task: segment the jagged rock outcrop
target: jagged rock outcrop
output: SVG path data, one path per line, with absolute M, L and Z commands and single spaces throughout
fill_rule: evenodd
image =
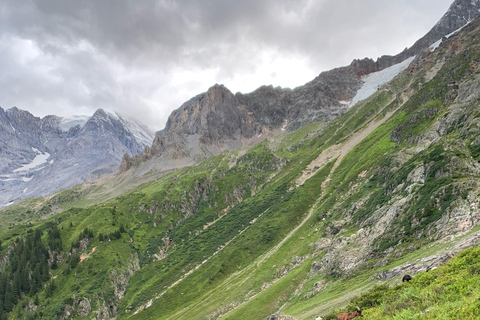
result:
M 131 157 L 127 154 L 129 153 L 125 153 L 123 157 L 122 156 L 122 161 L 119 168 L 119 171 L 122 172 L 128 171 L 131 167 L 132 165 Z
M 172 112 L 167 122 L 165 129 L 166 132 L 174 132 L 178 134 L 189 135 L 200 135 L 200 143 L 209 144 L 218 144 L 230 139 L 236 139 L 239 137 L 251 138 L 256 132 L 255 128 L 259 125 L 254 125 L 252 119 L 249 118 L 247 111 L 241 108 L 237 98 L 226 88 L 222 85 L 214 85 L 205 93 L 198 95 L 182 105 L 182 107 Z
M 226 88 L 222 85 L 215 85 L 205 93 L 198 95 L 186 102 L 178 109 L 172 112 L 167 122 L 165 129 L 156 133 L 151 149 L 145 151 L 158 156 L 163 155 L 168 158 L 175 159 L 199 156 L 200 149 L 199 145 L 205 147 L 208 151 L 200 156 L 200 160 L 209 153 L 216 154 L 220 151 L 228 148 L 229 141 L 234 141 L 250 138 L 257 134 L 260 128 L 240 105 L 238 99 Z M 145 153 L 144 157 L 148 157 Z
M 287 131 L 291 131 L 313 121 L 329 121 L 348 110 L 346 101 L 350 101 L 361 86 L 362 82 L 356 74 L 352 66 L 332 70 L 321 74 L 310 82 L 293 90 L 264 86 L 248 94 L 238 93 L 234 95 L 223 85 L 215 85 L 206 92 L 189 100 L 171 114 L 164 129 L 156 133 L 151 149 L 147 147 L 138 158 L 149 159 L 153 156 L 159 157 L 161 162 L 162 170 L 171 169 L 179 165 L 178 159 L 184 164 L 196 163 L 210 156 L 248 144 L 249 139 L 261 137 L 263 133 L 282 128 Z

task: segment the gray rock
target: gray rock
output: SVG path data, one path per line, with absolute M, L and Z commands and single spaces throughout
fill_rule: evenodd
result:
M 84 299 L 82 299 L 78 304 L 77 311 L 77 315 L 81 317 L 85 317 L 88 316 L 91 311 L 91 307 L 90 300 L 86 298 Z

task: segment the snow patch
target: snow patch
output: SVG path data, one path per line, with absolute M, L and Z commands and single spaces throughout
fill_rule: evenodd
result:
M 0 176 L 1 181 L 6 182 L 11 181 L 15 181 L 19 179 L 11 178 L 10 178 L 6 176 L 2 176 L 1 178 Z
M 150 134 L 146 132 L 139 125 L 132 121 L 124 119 L 124 118 L 118 116 L 118 113 L 117 115 L 117 119 L 121 122 L 122 122 L 125 127 L 132 135 L 138 143 L 146 146 L 150 146 L 152 144 L 154 137 Z
M 25 188 L 23 191 L 23 193 L 27 193 L 26 192 L 28 189 L 29 188 Z
M 21 167 L 14 170 L 13 171 L 14 173 L 18 172 L 27 171 L 31 169 L 35 168 L 46 163 L 48 158 L 50 157 L 50 154 L 48 153 L 44 153 L 42 154 L 37 154 L 37 156 L 33 159 L 31 163 L 24 165 Z M 39 152 L 38 149 L 32 148 L 35 152 Z
M 115 120 L 120 120 L 121 117 L 115 112 L 105 111 L 107 114 L 108 115 Z
M 33 179 L 33 175 L 32 177 L 27 178 L 29 177 L 24 177 L 20 178 L 24 181 L 22 182 L 27 182 Z
M 440 45 L 442 42 L 443 38 L 441 39 L 440 39 L 431 45 L 430 46 L 429 48 L 431 52 L 435 51 Z M 462 29 L 472 21 L 468 21 L 467 24 L 461 27 L 449 34 L 445 36 L 445 38 L 449 38 L 450 37 L 461 30 Z
M 83 127 L 90 117 L 91 116 L 81 115 L 74 115 L 70 116 L 61 118 L 60 125 L 59 123 L 60 128 L 64 131 L 68 131 L 69 129 L 78 125 L 81 127 Z
M 407 68 L 414 59 L 416 57 L 411 57 L 398 64 L 392 66 L 383 70 L 369 74 L 361 78 L 364 82 L 363 86 L 357 92 L 355 96 L 349 106 L 351 108 L 357 103 L 369 97 L 373 94 L 382 86 L 393 79 L 396 76 Z
M 436 50 L 440 45 L 442 43 L 442 39 L 439 40 L 434 43 L 429 47 L 430 51 L 432 51 L 432 52 Z

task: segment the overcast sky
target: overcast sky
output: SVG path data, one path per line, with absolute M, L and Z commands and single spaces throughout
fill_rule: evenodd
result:
M 15 106 L 41 117 L 50 114 L 62 116 L 81 114 L 91 115 L 98 108 L 114 111 L 139 121 L 154 131 L 162 129 L 171 111 L 193 96 L 203 92 L 216 83 L 222 83 L 233 92 L 249 92 L 264 84 L 291 88 L 304 84 L 323 71 L 349 64 L 353 59 L 368 57 L 375 59 L 381 55 L 398 53 L 429 31 L 446 11 L 453 0 L 191 0 L 37 0 L 0 0 L 0 106 L 5 109 Z

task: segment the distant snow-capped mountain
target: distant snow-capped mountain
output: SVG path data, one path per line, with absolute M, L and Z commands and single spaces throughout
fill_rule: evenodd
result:
M 63 188 L 71 187 L 76 184 L 93 180 L 105 175 L 116 171 L 124 154 L 134 155 L 143 151 L 145 147 L 151 144 L 153 140 L 153 135 L 145 131 L 137 124 L 118 115 L 99 109 L 91 117 L 85 116 L 73 116 L 69 117 L 47 116 L 43 118 L 39 118 L 26 111 L 14 107 L 5 111 L 0 107 L 0 206 L 4 206 L 22 198 L 49 194 Z

